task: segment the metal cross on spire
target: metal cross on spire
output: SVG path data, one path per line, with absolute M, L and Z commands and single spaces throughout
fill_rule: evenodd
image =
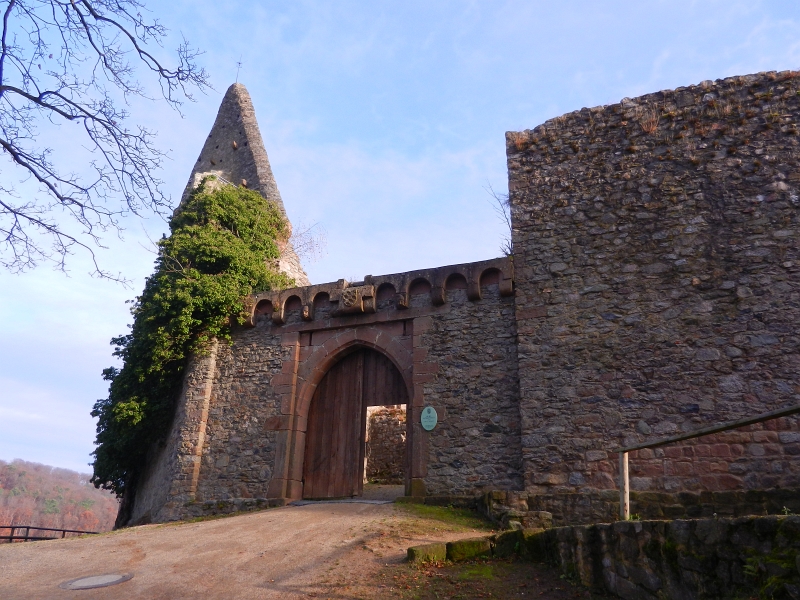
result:
M 236 83 L 238 83 L 238 79 L 239 73 L 243 63 L 242 62 L 242 57 L 240 54 L 240 60 L 236 63 L 237 69 L 236 79 Z

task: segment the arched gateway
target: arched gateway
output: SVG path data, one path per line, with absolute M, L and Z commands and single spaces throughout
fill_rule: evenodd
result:
M 405 383 L 400 372 L 386 356 L 369 348 L 358 346 L 341 357 L 327 372 L 317 387 L 309 408 L 303 475 L 303 498 L 332 498 L 357 496 L 362 494 L 365 453 L 366 416 L 368 407 L 407 404 L 408 396 Z

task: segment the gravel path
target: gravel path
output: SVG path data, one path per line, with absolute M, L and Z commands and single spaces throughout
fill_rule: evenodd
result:
M 369 586 L 383 587 L 373 580 L 376 573 L 388 564 L 402 562 L 407 546 L 430 541 L 468 537 L 474 533 L 421 532 L 410 523 L 411 519 L 395 504 L 322 503 L 280 508 L 211 521 L 170 525 L 148 525 L 97 536 L 43 542 L 0 545 L 0 599 L 116 598 L 169 599 L 185 598 L 222 599 L 302 598 L 311 597 L 349 598 L 369 596 Z M 58 584 L 81 577 L 109 573 L 133 573 L 133 578 L 116 586 L 99 589 L 75 591 L 61 590 Z

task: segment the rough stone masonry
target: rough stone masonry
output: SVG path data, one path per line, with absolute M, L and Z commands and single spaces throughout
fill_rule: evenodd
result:
M 337 361 L 358 347 L 387 356 L 407 390 L 405 483 L 408 496 L 477 496 L 495 489 L 519 510 L 552 511 L 557 525 L 613 520 L 617 511 L 616 448 L 800 403 L 800 236 L 800 135 L 800 77 L 789 71 L 730 78 L 570 113 L 531 130 L 506 134 L 514 255 L 501 259 L 268 292 L 253 297 L 251 326 L 234 331 L 233 340 L 191 364 L 169 438 L 153 452 L 123 522 L 161 521 L 283 502 L 303 496 L 305 434 L 316 388 Z M 663 515 L 775 511 L 800 496 L 800 429 L 796 418 L 786 418 L 630 456 L 635 511 Z M 265 157 L 240 152 L 217 123 L 195 170 L 208 169 L 219 148 L 231 147 L 219 161 L 232 173 L 256 173 L 246 183 L 268 195 L 278 193 Z M 241 85 L 224 99 L 220 124 L 249 115 L 237 148 L 261 142 L 247 93 Z M 419 426 L 423 407 L 435 407 L 440 423 L 430 432 Z

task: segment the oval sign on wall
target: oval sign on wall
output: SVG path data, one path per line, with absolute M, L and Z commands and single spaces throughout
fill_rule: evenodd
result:
M 423 428 L 427 431 L 433 430 L 437 424 L 438 416 L 436 410 L 431 406 L 427 406 L 422 410 L 421 417 L 421 424 Z

